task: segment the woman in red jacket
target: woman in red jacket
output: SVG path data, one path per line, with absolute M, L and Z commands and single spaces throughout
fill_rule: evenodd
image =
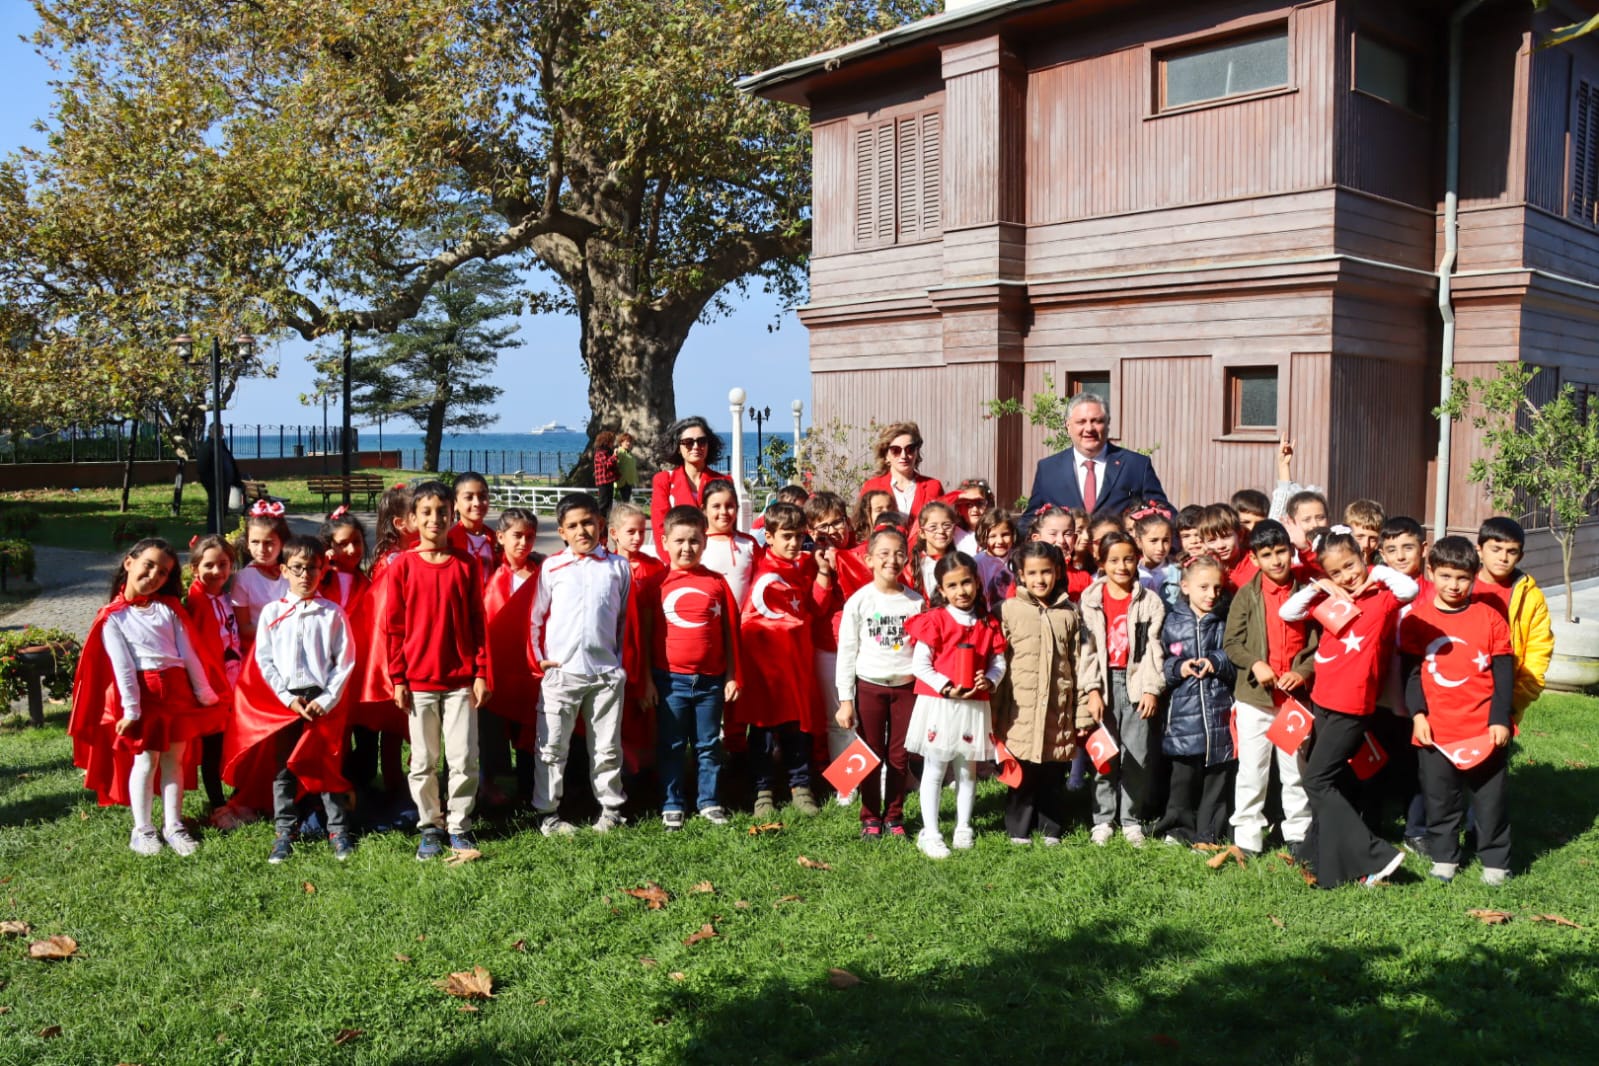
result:
M 941 497 L 945 491 L 938 479 L 922 475 L 919 471 L 922 455 L 923 439 L 916 422 L 896 422 L 882 428 L 875 445 L 878 472 L 862 486 L 859 496 L 874 491 L 887 491 L 893 495 L 895 503 L 893 510 L 906 515 L 917 515 L 925 505 Z
M 674 466 L 656 473 L 652 481 L 650 529 L 655 542 L 657 558 L 667 559 L 663 537 L 663 519 L 673 506 L 686 505 L 703 508 L 703 492 L 711 482 L 728 476 L 713 469 L 721 455 L 722 443 L 703 417 L 697 415 L 678 420 L 668 427 L 666 438 L 674 448 Z

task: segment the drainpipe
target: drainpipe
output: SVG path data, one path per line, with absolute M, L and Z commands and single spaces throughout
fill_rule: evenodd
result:
M 1485 0 L 1465 0 L 1450 16 L 1448 26 L 1448 60 L 1446 170 L 1444 209 L 1444 254 L 1438 268 L 1438 305 L 1442 321 L 1440 406 L 1446 406 L 1451 399 L 1456 337 L 1456 318 L 1452 300 L 1452 280 L 1458 258 L 1458 191 L 1460 175 L 1460 126 L 1463 53 L 1463 23 Z M 1446 535 L 1447 527 L 1452 440 L 1452 419 L 1445 415 L 1440 417 L 1433 523 L 1433 541 Z

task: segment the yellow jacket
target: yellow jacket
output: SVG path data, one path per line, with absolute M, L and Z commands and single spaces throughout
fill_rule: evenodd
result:
M 1537 699 L 1543 690 L 1545 676 L 1551 661 L 1554 648 L 1554 638 L 1546 598 L 1534 579 L 1525 573 L 1519 573 L 1512 587 L 1509 604 L 1509 623 L 1516 670 L 1513 699 L 1513 720 L 1519 723 L 1527 706 Z

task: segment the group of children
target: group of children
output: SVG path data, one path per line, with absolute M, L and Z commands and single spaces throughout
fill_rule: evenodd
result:
M 1358 500 L 1331 526 L 1325 499 L 1313 491 L 1239 492 L 1230 503 L 1170 511 L 1158 501 L 1092 517 L 1048 507 L 1024 521 L 999 509 L 980 478 L 906 516 L 888 491 L 865 491 L 856 502 L 791 487 L 765 510 L 756 536 L 740 531 L 734 483 L 714 479 L 648 529 L 641 509 L 570 493 L 554 514 L 564 550 L 545 559 L 534 551 L 538 516 L 509 507 L 491 529 L 485 479 L 466 475 L 385 493 L 368 571 L 365 527 L 341 507 L 315 537 L 291 536 L 278 507 L 256 505 L 236 546 L 215 535 L 192 542 L 186 600 L 176 551 L 159 539 L 132 546 L 86 644 L 72 700 L 75 758 L 102 802 L 132 806 L 134 851 L 192 853 L 197 845 L 180 818 L 183 789 L 202 779 L 218 829 L 271 809 L 276 829 L 270 862 L 287 861 L 305 824 L 321 822 L 338 859 L 353 854 L 356 822 L 382 829 L 395 819 L 372 813 L 384 788 L 414 806 L 420 860 L 472 847 L 476 807 L 505 801 L 500 781 L 511 773 L 545 836 L 576 833 L 565 788 L 574 737 L 581 733 L 598 833 L 625 825 L 628 807 L 657 804 L 664 828 L 730 821 L 724 766 L 735 757 L 747 762 L 756 818 L 770 818 L 784 798 L 799 815 L 818 812 L 820 771 L 859 739 L 882 764 L 838 797 L 858 804 L 862 838 L 906 837 L 905 798 L 919 777 L 921 852 L 934 859 L 972 846 L 976 779 L 996 762 L 1008 786 L 1003 823 L 1012 843 L 1058 845 L 1069 829 L 1068 793 L 1091 788 L 1091 842 L 1162 840 L 1263 850 L 1271 824 L 1322 885 L 1382 882 L 1403 857 L 1380 833 L 1385 799 L 1398 795 L 1408 820 L 1403 844 L 1430 857 L 1435 877 L 1455 876 L 1468 791 L 1485 882 L 1501 882 L 1510 868 L 1505 755 L 1515 722 L 1540 689 L 1552 642 L 1541 592 L 1517 567 L 1525 536 L 1512 520 L 1490 519 L 1474 545 L 1458 536 L 1429 545 L 1419 524 Z M 953 833 L 945 839 L 938 811 L 948 777 L 955 793 Z M 158 780 L 164 829 L 151 821 Z

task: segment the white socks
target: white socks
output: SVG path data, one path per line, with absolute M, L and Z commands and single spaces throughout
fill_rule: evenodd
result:
M 938 833 L 939 807 L 945 770 L 950 763 L 924 755 L 924 766 L 921 776 L 920 793 L 923 827 Z M 952 759 L 955 777 L 956 805 L 956 829 L 968 828 L 974 807 L 976 778 L 975 770 L 970 761 L 962 757 Z
M 174 743 L 166 752 L 145 752 L 135 757 L 129 779 L 130 804 L 135 829 L 151 827 L 153 797 L 152 778 L 159 767 L 164 820 L 164 827 L 171 828 L 181 826 L 183 783 L 182 759 L 185 743 Z

